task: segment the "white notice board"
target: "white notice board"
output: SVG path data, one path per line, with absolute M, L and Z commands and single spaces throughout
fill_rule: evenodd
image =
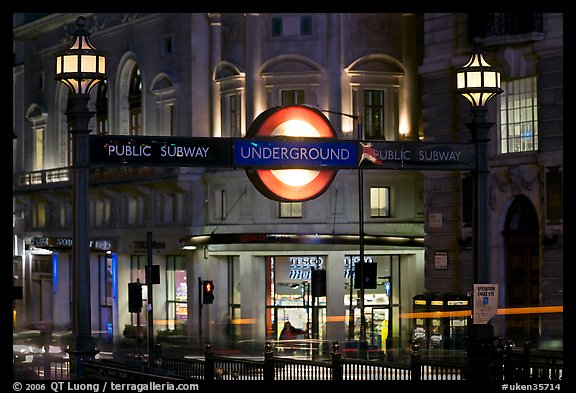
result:
M 498 302 L 498 284 L 474 284 L 473 313 L 473 324 L 486 324 L 496 314 Z

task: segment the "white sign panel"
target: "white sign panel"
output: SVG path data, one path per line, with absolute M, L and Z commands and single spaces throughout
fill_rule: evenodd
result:
M 492 317 L 496 314 L 498 302 L 498 284 L 474 284 L 473 314 L 473 324 L 485 324 L 489 322 Z

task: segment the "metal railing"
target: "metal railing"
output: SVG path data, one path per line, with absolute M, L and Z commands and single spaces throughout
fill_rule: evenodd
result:
M 319 361 L 279 356 L 274 353 L 272 343 L 266 342 L 263 355 L 252 358 L 215 355 L 210 344 L 206 345 L 204 355 L 193 358 L 162 356 L 155 358 L 154 364 L 148 364 L 148 356 L 131 356 L 125 361 L 105 359 L 89 361 L 84 364 L 84 379 L 144 381 L 148 380 L 169 381 L 191 380 L 208 382 L 221 380 L 258 381 L 435 381 L 457 381 L 461 380 L 480 381 L 533 382 L 559 382 L 563 380 L 563 353 L 551 351 L 534 351 L 529 348 L 491 348 L 481 351 L 469 351 L 467 361 L 456 362 L 424 358 L 417 343 L 412 344 L 410 358 L 407 363 L 398 363 L 383 359 L 373 360 L 343 358 L 338 341 L 332 344 L 332 351 L 329 357 Z M 29 363 L 14 363 L 14 377 L 18 379 L 71 379 L 68 359 L 49 356 L 36 359 Z
M 55 356 L 52 354 L 46 354 L 36 357 L 35 356 L 31 362 L 22 361 L 22 362 L 13 362 L 13 375 L 15 379 L 28 380 L 66 380 L 70 379 L 70 366 L 69 359 L 62 356 Z

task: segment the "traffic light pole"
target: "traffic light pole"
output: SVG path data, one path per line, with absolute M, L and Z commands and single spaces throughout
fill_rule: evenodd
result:
M 199 344 L 201 347 L 203 341 L 202 336 L 202 315 L 203 301 L 202 296 L 203 286 L 203 282 L 201 277 L 198 277 L 198 324 L 199 340 Z
M 147 304 L 147 322 L 148 330 L 147 328 L 148 346 L 149 364 L 150 366 L 154 365 L 154 357 L 153 334 L 153 289 L 152 266 L 153 265 L 152 258 L 152 233 L 147 231 L 147 273 L 146 277 L 147 289 L 147 295 L 148 299 Z
M 360 273 L 360 292 L 359 296 L 361 317 L 360 318 L 360 328 L 358 354 L 360 359 L 367 359 L 367 353 L 366 323 L 365 310 L 365 294 L 364 259 L 364 195 L 363 168 L 358 168 L 358 176 L 359 220 L 359 262 L 360 271 L 355 273 Z M 358 125 L 358 141 L 362 141 L 362 127 L 360 123 Z

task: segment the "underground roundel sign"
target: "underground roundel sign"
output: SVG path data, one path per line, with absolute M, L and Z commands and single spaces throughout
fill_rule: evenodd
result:
M 312 200 L 324 193 L 336 176 L 337 169 L 246 169 L 247 176 L 258 191 L 270 199 L 283 202 Z M 249 127 L 246 134 L 248 138 L 268 137 L 327 138 L 333 140 L 338 137 L 329 121 L 319 110 L 305 105 L 294 105 L 269 108 L 258 116 Z

